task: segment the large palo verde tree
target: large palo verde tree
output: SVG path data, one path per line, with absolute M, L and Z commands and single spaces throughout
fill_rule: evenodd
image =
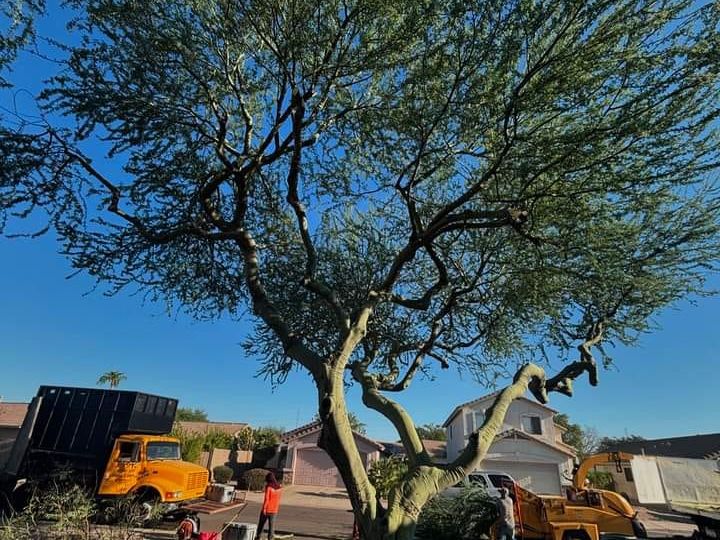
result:
M 542 403 L 552 391 L 572 395 L 573 380 L 586 373 L 594 386 L 607 344 L 630 343 L 651 326 L 654 312 L 690 293 L 699 292 L 718 255 L 718 195 L 713 183 L 718 159 L 719 10 L 713 3 L 672 0 L 490 0 L 486 2 L 349 0 L 70 0 L 75 39 L 58 74 L 49 80 L 38 101 L 46 120 L 21 122 L 3 135 L 4 161 L 0 174 L 0 205 L 6 232 L 17 232 L 10 217 L 46 214 L 72 264 L 116 292 L 130 286 L 202 318 L 252 311 L 257 331 L 247 347 L 261 359 L 263 372 L 280 381 L 294 368 L 306 370 L 316 384 L 321 440 L 345 481 L 364 539 L 410 539 L 423 504 L 480 464 L 512 400 L 529 390 Z M 449 464 L 435 464 L 423 447 L 410 415 L 392 398 L 422 373 L 437 374 L 455 365 L 486 381 L 508 371 L 515 373 L 460 456 Z M 351 433 L 344 394 L 347 383 L 359 384 L 365 404 L 390 419 L 408 453 L 408 472 L 384 502 L 375 496 Z M 563 368 L 553 376 L 545 370 L 561 361 Z

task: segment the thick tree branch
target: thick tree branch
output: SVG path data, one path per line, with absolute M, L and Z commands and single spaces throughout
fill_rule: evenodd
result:
M 352 365 L 352 377 L 361 384 L 363 404 L 388 418 L 396 429 L 405 448 L 409 463 L 413 467 L 433 464 L 423 445 L 411 417 L 400 404 L 387 398 L 379 392 L 376 378 L 368 372 L 361 362 L 357 362 Z
M 256 243 L 250 234 L 246 231 L 240 229 L 236 242 L 240 249 L 243 257 L 245 280 L 250 293 L 254 313 L 262 319 L 275 333 L 282 344 L 286 354 L 300 363 L 313 375 L 316 380 L 321 380 L 324 372 L 322 359 L 303 344 L 302 337 L 294 333 L 275 306 L 270 300 L 262 283 Z

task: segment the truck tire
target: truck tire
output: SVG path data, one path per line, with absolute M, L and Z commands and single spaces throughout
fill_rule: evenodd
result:
M 156 513 L 155 510 L 158 505 L 161 504 L 161 497 L 159 492 L 153 488 L 147 487 L 141 487 L 133 493 L 136 501 L 143 508 L 142 517 L 144 522 L 148 522 L 152 520 Z

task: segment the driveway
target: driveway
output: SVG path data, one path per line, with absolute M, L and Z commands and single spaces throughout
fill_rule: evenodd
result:
M 644 524 L 647 530 L 649 538 L 692 537 L 697 528 L 693 522 L 686 516 L 661 510 L 651 509 L 643 507 L 636 507 L 640 521 Z

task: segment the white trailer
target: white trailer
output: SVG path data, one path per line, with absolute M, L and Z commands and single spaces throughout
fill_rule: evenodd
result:
M 639 503 L 647 504 L 665 504 L 672 510 L 690 517 L 697 524 L 700 536 L 707 539 L 720 540 L 720 462 L 711 460 L 643 456 L 636 456 L 630 461 Z

